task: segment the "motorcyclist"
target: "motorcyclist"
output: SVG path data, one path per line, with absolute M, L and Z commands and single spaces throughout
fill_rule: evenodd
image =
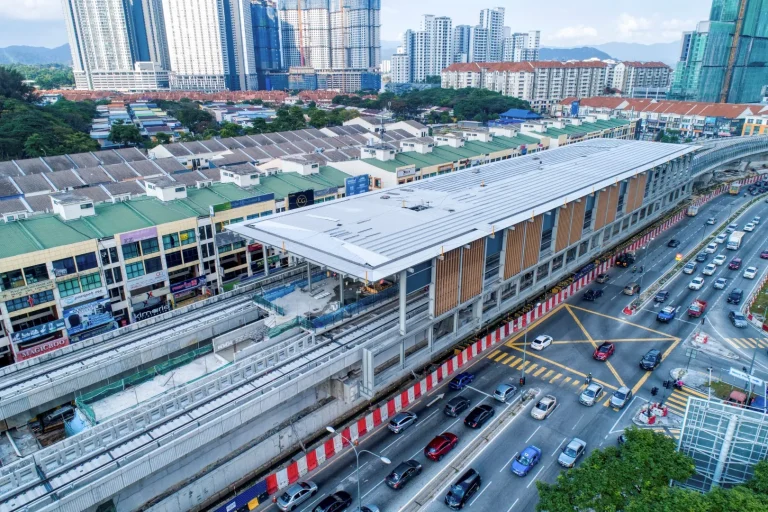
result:
M 637 269 L 637 268 L 636 264 L 634 267 L 633 265 L 632 272 L 632 273 L 636 273 Z
M 585 381 L 585 382 L 588 386 L 591 383 L 592 379 L 592 374 L 591 372 L 586 376 Z

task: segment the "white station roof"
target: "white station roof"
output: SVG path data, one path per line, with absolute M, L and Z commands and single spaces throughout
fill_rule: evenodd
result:
M 228 225 L 227 229 L 259 242 L 271 245 L 330 269 L 369 280 L 381 279 L 542 213 L 678 157 L 697 150 L 698 146 L 612 139 L 593 139 L 564 147 L 471 168 L 385 190 L 376 191 L 284 212 L 275 216 Z

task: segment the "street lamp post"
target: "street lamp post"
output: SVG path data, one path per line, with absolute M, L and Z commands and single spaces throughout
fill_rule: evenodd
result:
M 712 375 L 712 367 L 708 367 L 707 369 L 709 374 L 708 391 L 708 401 L 711 401 L 711 395 Z
M 356 458 L 357 492 L 358 490 L 358 511 L 362 512 L 362 497 L 360 487 L 360 470 L 359 457 L 361 453 L 367 453 L 379 459 L 383 463 L 387 465 L 391 464 L 391 460 L 383 456 L 379 455 L 367 450 L 358 450 L 355 443 L 348 439 L 343 434 L 339 434 L 342 438 L 348 442 L 354 451 Z M 337 434 L 337 431 L 332 427 L 327 425 L 326 430 L 332 434 Z

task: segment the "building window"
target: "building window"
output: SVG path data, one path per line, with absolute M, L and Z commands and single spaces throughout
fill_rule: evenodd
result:
M 545 214 L 543 218 L 542 230 L 542 234 L 540 246 L 540 252 L 550 251 L 553 231 L 556 217 L 557 209 L 553 209 Z
M 619 186 L 619 194 L 616 213 L 623 212 L 625 199 L 628 186 L 627 181 L 622 181 Z
M 194 230 L 186 230 L 188 231 L 183 231 L 179 233 L 179 237 L 182 245 L 188 245 L 196 242 L 196 235 Z
M 560 255 L 555 257 L 552 261 L 552 269 L 551 269 L 553 274 L 563 266 L 564 257 L 561 253 Z
M 74 260 L 72 257 L 54 261 L 52 263 L 55 275 L 64 275 L 76 273 L 76 269 Z
M 158 252 L 160 251 L 159 246 L 157 238 L 154 238 L 141 241 L 141 249 L 144 256 Z
M 102 267 L 103 266 L 109 265 L 109 253 L 107 249 L 101 249 L 100 251 L 100 255 L 102 263 Z
M 165 254 L 166 262 L 166 267 L 171 268 L 182 264 L 182 255 L 180 251 L 176 252 Z
M 80 255 L 76 256 L 75 259 L 77 266 L 78 272 L 82 272 L 88 270 L 98 267 L 98 260 L 95 253 L 87 253 Z
M 167 250 L 178 248 L 181 244 L 179 238 L 179 236 L 176 232 L 171 234 L 163 236 L 163 241 L 164 249 Z
M 583 230 L 589 230 L 592 225 L 592 220 L 595 202 L 595 198 L 594 194 L 586 196 L 584 199 L 585 203 L 585 210 L 583 226 Z
M 577 249 L 575 247 L 570 249 L 566 252 L 566 264 L 571 264 L 574 260 L 575 262 Z
M 22 297 L 9 301 L 5 303 L 8 311 L 11 312 L 22 310 L 28 308 L 54 300 L 54 295 L 52 290 L 46 290 L 48 291 L 41 292 L 24 297 Z
M 21 287 L 25 286 L 25 283 L 22 272 L 21 270 L 12 270 L 14 271 L 5 272 L 0 275 L 3 290 L 6 290 L 14 288 Z
M 60 297 L 65 297 L 77 294 L 81 292 L 80 284 L 78 278 L 68 280 L 57 283 L 57 285 Z
M 508 300 L 513 297 L 517 294 L 517 283 L 508 283 L 503 287 L 502 292 L 502 297 L 501 295 L 502 301 Z
M 118 252 L 116 247 L 111 247 L 113 248 L 109 248 L 109 252 L 112 265 L 113 264 L 117 263 L 121 260 L 119 260 Z
M 201 246 L 202 252 L 202 256 L 203 258 L 207 258 L 208 256 L 208 249 L 207 244 L 202 244 Z
M 529 288 L 533 285 L 533 281 L 534 273 L 533 271 L 528 271 L 530 272 L 525 273 L 522 278 L 520 284 L 520 290 L 521 292 Z
M 135 263 L 127 264 L 126 267 L 127 278 L 131 279 L 145 275 L 144 266 L 142 262 L 137 262 Z
M 113 269 L 114 277 L 114 283 L 118 283 L 122 282 L 123 279 L 122 274 L 122 270 L 118 267 Z
M 105 281 L 108 286 L 114 284 L 113 274 L 111 269 L 104 269 L 104 271 Z
M 147 273 L 152 273 L 157 272 L 162 270 L 162 260 L 158 255 L 157 257 L 151 258 L 144 260 L 145 268 Z
M 182 251 L 183 255 L 184 263 L 189 263 L 194 261 L 199 260 L 199 256 L 197 246 L 185 249 Z
M 80 277 L 81 286 L 83 291 L 87 291 L 93 289 L 103 286 L 99 272 Z
M 132 242 L 134 243 L 123 244 L 122 249 L 123 255 L 126 260 L 138 257 L 141 255 L 138 242 Z
M 579 257 L 581 257 L 587 254 L 588 253 L 589 241 L 585 241 L 580 243 L 579 248 Z
M 44 264 L 40 264 L 30 267 L 24 268 L 23 272 L 25 278 L 28 285 L 30 284 L 48 280 L 49 278 L 48 272 L 46 267 Z
M 198 228 L 198 232 L 200 240 L 204 240 L 207 238 L 205 232 L 205 226 L 199 226 Z
M 545 278 L 549 275 L 549 262 L 546 263 L 538 266 L 536 276 L 537 281 L 541 280 Z

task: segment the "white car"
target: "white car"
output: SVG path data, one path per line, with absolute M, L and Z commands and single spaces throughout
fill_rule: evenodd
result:
M 723 278 L 717 278 L 713 284 L 714 289 L 724 289 L 727 285 L 727 280 Z
M 743 228 L 743 231 L 747 232 L 751 232 L 755 229 L 755 225 L 751 222 L 746 224 L 745 224 Z
M 689 283 L 688 288 L 692 290 L 700 290 L 703 286 L 705 281 L 704 278 L 700 277 L 696 277 Z
M 743 276 L 744 278 L 753 279 L 756 277 L 758 269 L 753 266 L 751 266 L 746 268 L 743 272 Z
M 714 274 L 717 269 L 717 265 L 711 263 L 706 265 L 702 272 L 703 276 L 704 275 L 710 276 Z
M 551 344 L 553 340 L 552 336 L 544 335 L 539 335 L 530 343 L 530 348 L 534 350 L 542 350 Z
M 760 216 L 756 216 L 752 219 L 752 223 L 756 225 L 760 224 L 761 218 Z
M 726 262 L 727 258 L 724 254 L 720 254 L 713 259 L 713 263 L 718 266 L 723 264 Z
M 726 242 L 728 235 L 727 233 L 721 233 L 715 238 L 715 242 L 719 244 L 722 243 Z
M 716 252 L 718 248 L 718 244 L 714 242 L 709 243 L 705 249 L 705 253 L 710 254 L 712 254 Z

